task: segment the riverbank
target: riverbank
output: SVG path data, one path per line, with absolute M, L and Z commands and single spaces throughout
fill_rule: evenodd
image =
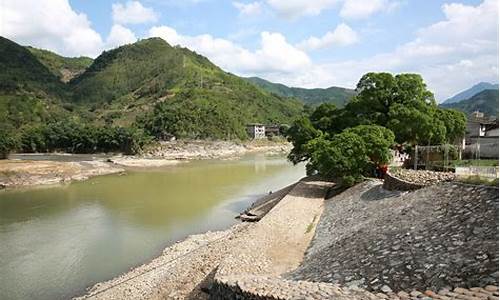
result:
M 371 179 L 324 200 L 331 183 L 314 181 L 300 181 L 260 222 L 239 224 L 225 231 L 193 236 L 166 249 L 160 257 L 117 278 L 94 286 L 81 299 L 303 299 L 375 300 L 380 299 L 498 299 L 498 189 L 454 183 L 441 183 L 410 192 L 384 190 L 380 181 Z
M 250 153 L 264 153 L 268 155 L 282 155 L 288 153 L 292 145 L 284 141 L 270 141 L 266 140 L 258 141 L 241 142 L 186 140 L 178 140 L 180 141 L 163 142 L 153 148 L 148 149 L 144 154 L 135 156 L 118 155 L 106 157 L 102 155 L 94 158 L 90 157 L 86 160 L 82 160 L 80 156 L 75 155 L 78 161 L 71 161 L 72 154 L 59 154 L 54 158 L 56 161 L 50 159 L 42 160 L 30 159 L 24 160 L 0 160 L 0 189 L 68 183 L 72 181 L 80 181 L 96 176 L 113 174 L 126 172 L 128 168 L 154 168 L 172 166 L 184 161 L 206 159 L 234 159 Z M 64 157 L 64 161 L 60 161 L 60 157 Z
M 143 156 L 147 158 L 174 160 L 210 159 L 223 158 L 233 158 L 241 156 L 248 153 L 261 152 L 271 155 L 276 154 L 286 154 L 292 149 L 292 145 L 284 140 L 277 141 L 261 140 L 256 140 L 244 142 L 220 141 L 194 140 L 178 140 L 176 141 L 162 142 L 153 148 L 146 150 Z
M 256 223 L 239 223 L 225 231 L 213 232 L 192 236 L 165 249 L 159 257 L 144 265 L 138 267 L 125 274 L 109 281 L 97 284 L 91 288 L 87 294 L 76 299 L 208 299 L 209 295 L 205 292 L 215 280 L 225 282 L 234 276 L 246 274 L 264 275 L 274 277 L 297 268 L 314 234 L 314 229 L 323 210 L 323 199 L 332 183 L 326 181 L 300 181 L 263 219 Z
M 123 173 L 125 169 L 119 166 L 101 161 L 62 162 L 56 161 L 13 160 L 0 160 L 0 188 L 10 188 L 45 185 L 51 185 L 85 180 L 95 176 Z

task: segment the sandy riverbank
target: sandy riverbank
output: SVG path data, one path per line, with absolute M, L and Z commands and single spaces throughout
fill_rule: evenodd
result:
M 66 162 L 50 161 L 14 160 L 0 160 L 0 188 L 11 188 L 27 186 L 48 185 L 66 183 L 73 181 L 78 181 L 85 180 L 91 177 L 112 174 L 121 173 L 126 171 L 119 166 L 101 161 Z

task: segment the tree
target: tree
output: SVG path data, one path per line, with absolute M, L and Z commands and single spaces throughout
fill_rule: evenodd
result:
M 433 95 L 427 88 L 422 78 L 419 74 L 399 74 L 395 76 L 389 73 L 366 73 L 360 80 L 356 88 L 358 93 L 351 102 L 347 104 L 346 109 L 352 113 L 358 120 L 358 124 L 377 124 L 385 127 L 391 118 L 390 113 L 394 105 L 402 105 L 407 108 L 414 108 L 420 110 L 427 110 L 436 106 Z
M 296 164 L 300 162 L 308 160 L 310 157 L 309 149 L 305 146 L 308 142 L 321 135 L 321 132 L 314 127 L 309 119 L 305 117 L 302 117 L 294 122 L 288 130 L 286 134 L 289 141 L 293 143 L 293 148 L 288 156 L 289 160 Z
M 5 159 L 7 158 L 9 153 L 16 149 L 17 145 L 17 141 L 15 137 L 12 133 L 12 131 L 5 128 L 0 128 L 0 159 Z
M 377 166 L 388 163 L 391 159 L 390 148 L 394 142 L 394 135 L 390 130 L 380 126 L 374 125 L 362 125 L 347 129 L 329 139 L 327 135 L 322 135 L 308 142 L 305 147 L 310 159 L 307 165 L 308 174 L 312 174 L 316 172 L 325 177 L 339 180 L 345 185 L 351 185 L 359 181 L 365 176 L 370 176 Z
M 356 134 L 361 137 L 364 142 L 366 149 L 366 153 L 373 164 L 377 166 L 389 163 L 391 159 L 391 154 L 389 150 L 393 146 L 395 141 L 395 137 L 394 133 L 390 130 L 384 127 L 376 125 L 360 125 L 355 127 L 347 129 L 344 132 Z
M 467 120 L 466 115 L 462 112 L 452 109 L 443 109 L 439 108 L 436 112 L 436 116 L 439 120 L 443 122 L 443 123 L 446 128 L 446 142 L 453 143 L 457 141 L 457 139 L 463 138 L 465 133 Z

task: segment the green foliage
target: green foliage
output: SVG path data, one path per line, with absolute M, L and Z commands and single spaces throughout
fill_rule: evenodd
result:
M 19 151 L 51 151 L 88 152 L 113 151 L 138 152 L 151 135 L 157 138 L 167 135 L 190 138 L 246 139 L 245 125 L 251 122 L 289 124 L 302 113 L 303 105 L 297 100 L 283 98 L 266 92 L 238 77 L 223 71 L 204 57 L 184 48 L 172 47 L 162 40 L 157 38 L 144 40 L 105 52 L 94 61 L 88 58 L 66 58 L 45 50 L 21 46 L 7 39 L 0 38 L 0 119 L 5 120 L 4 125 L 20 139 Z M 84 73 L 72 79 L 70 83 L 66 84 L 60 81 L 84 71 Z
M 64 82 L 68 81 L 75 76 L 80 74 L 93 63 L 93 59 L 88 57 L 64 57 L 56 54 L 50 51 L 35 48 L 31 47 L 26 47 L 35 57 L 57 77 Z
M 259 87 L 271 93 L 284 97 L 291 97 L 300 99 L 303 103 L 311 105 L 318 105 L 322 103 L 330 103 L 342 108 L 355 94 L 355 90 L 337 87 L 332 87 L 323 89 L 321 88 L 310 89 L 290 87 L 282 84 L 273 83 L 257 77 L 251 77 L 245 79 Z
M 126 128 L 122 127 L 112 127 L 81 124 L 70 120 L 66 120 L 48 124 L 30 125 L 21 128 L 19 136 L 19 149 L 23 152 L 45 152 L 62 151 L 72 153 L 122 152 L 128 154 L 134 154 L 140 152 L 143 146 L 149 142 L 150 138 L 141 130 L 131 127 Z
M 308 142 L 306 146 L 307 150 L 310 154 L 310 160 L 307 165 L 308 174 L 312 174 L 316 171 L 323 176 L 329 178 L 340 178 L 345 185 L 349 186 L 361 179 L 367 168 L 368 164 L 368 160 L 365 149 L 365 145 L 361 137 L 355 133 L 343 132 L 334 136 L 331 140 L 327 140 L 323 135 Z
M 12 133 L 12 131 L 5 128 L 0 128 L 0 159 L 5 159 L 7 158 L 9 153 L 13 151 L 17 148 L 17 142 L 16 138 Z
M 294 123 L 288 133 L 289 140 L 295 145 L 289 157 L 292 162 L 309 161 L 307 168 L 310 173 L 316 172 L 327 177 L 339 178 L 347 185 L 355 182 L 364 176 L 369 176 L 377 166 L 387 164 L 391 157 L 389 149 L 396 142 L 403 144 L 439 144 L 453 141 L 465 133 L 465 116 L 457 111 L 439 109 L 420 75 L 416 74 L 401 74 L 394 76 L 388 73 L 368 73 L 361 78 L 357 86 L 357 94 L 344 108 L 338 109 L 332 104 L 319 105 L 310 116 Z
M 360 125 L 355 127 L 347 129 L 343 132 L 348 133 L 352 133 L 357 135 L 361 137 L 364 143 L 366 154 L 372 163 L 376 165 L 383 165 L 388 163 L 391 159 L 391 154 L 389 150 L 394 144 L 395 140 L 394 133 L 390 130 L 384 127 L 375 125 Z
M 305 117 L 302 117 L 294 122 L 287 132 L 287 137 L 289 141 L 293 143 L 293 148 L 289 154 L 287 158 L 295 164 L 300 162 L 305 161 L 311 158 L 311 152 L 307 145 L 308 142 L 320 136 L 321 135 L 321 131 L 315 128 L 309 119 Z
M 96 106 L 95 113 L 107 121 L 116 121 L 121 124 L 132 124 L 136 118 L 143 127 L 156 137 L 171 135 L 178 137 L 231 139 L 235 138 L 246 139 L 245 124 L 250 122 L 271 123 L 289 123 L 301 113 L 302 105 L 299 101 L 283 98 L 267 93 L 238 77 L 223 71 L 204 57 L 184 48 L 172 47 L 161 39 L 152 38 L 105 52 L 95 60 L 85 73 L 71 81 L 76 101 L 85 106 Z M 119 119 L 111 119 L 108 111 L 121 111 Z
M 365 176 L 370 176 L 376 167 L 380 165 L 387 164 L 391 158 L 390 148 L 394 143 L 394 134 L 389 130 L 383 127 L 374 125 L 361 125 L 347 129 L 338 134 L 333 135 L 330 139 L 328 135 L 323 135 L 311 140 L 305 145 L 306 151 L 310 157 L 307 167 L 308 173 L 311 174 L 316 172 L 328 178 L 340 179 L 344 185 L 351 185 L 359 181 Z
M 462 112 L 452 109 L 436 109 L 436 119 L 441 121 L 444 125 L 446 129 L 446 138 L 447 142 L 452 143 L 458 139 L 463 138 L 466 128 L 467 120 L 466 115 Z

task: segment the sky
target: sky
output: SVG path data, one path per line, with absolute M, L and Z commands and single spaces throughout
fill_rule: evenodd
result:
M 370 71 L 398 73 L 420 73 L 439 102 L 481 81 L 498 83 L 499 65 L 498 0 L 466 0 L 249 0 L 99 0 L 0 0 L 0 34 L 20 44 L 44 48 L 65 56 L 83 56 L 97 57 L 101 52 L 148 37 L 160 37 L 173 45 L 180 45 L 200 53 L 225 70 L 241 76 L 257 76 L 275 82 L 306 88 L 337 86 L 354 88 L 362 75 Z

